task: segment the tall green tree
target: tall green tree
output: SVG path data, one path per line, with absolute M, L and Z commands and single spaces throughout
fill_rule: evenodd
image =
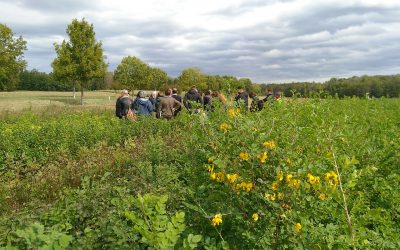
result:
M 120 64 L 119 64 L 114 72 L 114 80 L 118 82 L 123 86 L 127 88 L 134 89 L 141 89 L 152 88 L 150 81 L 152 80 L 151 71 L 151 67 L 138 58 L 133 56 L 128 56 L 123 58 Z
M 205 90 L 207 89 L 207 77 L 200 69 L 196 68 L 187 68 L 182 71 L 181 75 L 177 77 L 176 83 L 180 88 L 185 89 L 189 89 L 192 85 L 196 85 L 198 89 Z
M 150 85 L 148 89 L 152 89 L 156 90 L 161 88 L 163 86 L 168 85 L 169 81 L 169 78 L 166 72 L 158 68 L 151 68 L 150 72 L 151 76 L 151 81 Z
M 19 81 L 19 74 L 24 70 L 26 66 L 26 62 L 23 58 L 23 54 L 26 49 L 26 43 L 21 36 L 16 39 L 12 30 L 4 24 L 0 24 L 0 91 L 11 91 L 17 89 Z
M 74 85 L 78 84 L 81 91 L 81 104 L 83 104 L 84 88 L 87 88 L 88 85 L 93 78 L 105 77 L 107 70 L 107 65 L 104 60 L 103 50 L 101 42 L 96 41 L 93 23 L 89 24 L 84 18 L 81 20 L 74 19 L 67 27 L 66 32 L 69 37 L 69 41 L 63 41 L 60 45 L 56 44 L 54 45 L 57 56 L 52 63 L 53 71 L 54 76 L 59 80 L 72 81 Z

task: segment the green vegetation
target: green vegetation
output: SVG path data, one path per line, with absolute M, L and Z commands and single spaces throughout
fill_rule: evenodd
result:
M 24 41 L 22 37 L 14 38 L 14 34 L 10 28 L 4 24 L 0 24 L 0 91 L 11 91 L 17 89 L 18 84 L 19 80 L 19 73 L 26 68 L 26 62 L 23 58 L 23 51 L 26 50 L 26 41 Z
M 95 36 L 94 28 L 93 24 L 89 24 L 84 18 L 80 21 L 74 19 L 68 26 L 66 31 L 70 41 L 63 41 L 61 45 L 55 44 L 55 50 L 57 55 L 52 64 L 55 79 L 66 82 L 72 82 L 75 90 L 76 83 L 80 87 L 81 93 L 81 104 L 83 104 L 84 87 L 85 89 L 93 79 L 103 77 L 106 75 L 107 65 L 104 61 L 103 51 L 101 42 L 97 42 Z
M 111 111 L 92 111 L 52 108 L 38 114 L 23 113 L 5 115 L 0 124 L 0 248 L 61 249 L 195 249 L 400 249 L 400 194 L 399 190 L 400 140 L 400 101 L 396 99 L 299 99 L 295 98 L 280 104 L 276 103 L 257 113 L 245 113 L 231 107 L 227 111 L 218 108 L 214 113 L 193 115 L 183 112 L 179 118 L 172 121 L 141 119 L 134 123 L 116 119 Z

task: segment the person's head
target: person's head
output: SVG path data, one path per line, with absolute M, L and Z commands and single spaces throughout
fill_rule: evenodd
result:
M 270 89 L 267 90 L 268 94 L 272 94 L 272 90 Z
M 207 90 L 205 93 L 206 96 L 208 96 L 212 94 L 212 91 L 211 90 Z
M 157 91 L 153 91 L 151 94 L 151 96 L 152 98 L 156 98 L 158 94 Z
M 197 88 L 194 84 L 190 89 L 190 90 L 194 90 L 194 91 L 198 92 Z
M 172 90 L 172 94 L 178 94 L 178 89 L 177 88 L 173 88 Z
M 137 96 L 140 98 L 145 98 L 145 92 L 143 91 L 139 91 Z
M 129 95 L 129 94 L 128 90 L 125 89 L 121 91 L 121 96 L 125 96 Z
M 251 92 L 249 95 L 251 99 L 252 98 L 256 96 L 256 93 L 255 92 Z
M 170 96 L 172 94 L 172 90 L 170 89 L 166 89 L 165 92 L 165 96 Z
M 244 92 L 244 88 L 241 86 L 240 85 L 237 89 L 238 93 L 243 93 Z

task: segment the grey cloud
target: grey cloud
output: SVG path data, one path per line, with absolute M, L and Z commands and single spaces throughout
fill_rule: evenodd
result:
M 94 25 L 97 39 L 101 40 L 110 65 L 109 69 L 114 70 L 123 57 L 129 55 L 138 56 L 144 61 L 161 68 L 176 77 L 184 68 L 196 66 L 208 74 L 231 75 L 248 77 L 257 82 L 297 80 L 327 79 L 331 77 L 370 73 L 377 74 L 391 73 L 400 68 L 400 35 L 397 31 L 400 26 L 400 8 L 395 8 L 366 6 L 361 4 L 348 7 L 341 4 L 330 4 L 323 2 L 317 2 L 289 15 L 279 17 L 279 21 L 272 23 L 265 21 L 249 27 L 226 31 L 211 31 L 200 28 L 192 29 L 174 21 L 160 17 L 139 20 L 116 16 L 111 19 L 102 18 L 101 4 L 94 10 L 92 2 L 70 0 L 59 6 L 51 1 L 35 1 L 22 0 L 15 2 L 25 8 L 37 10 L 48 17 L 49 22 L 37 24 L 28 20 L 24 23 L 16 22 L 12 27 L 17 34 L 22 34 L 28 41 L 29 50 L 26 55 L 30 68 L 36 67 L 40 70 L 51 71 L 51 63 L 55 55 L 52 43 L 64 35 L 66 27 L 78 12 Z M 216 10 L 204 15 L 221 16 L 233 19 L 252 10 L 278 2 L 274 0 L 267 1 L 251 0 L 236 6 Z M 189 41 L 188 45 L 180 43 L 180 39 Z M 296 0 L 285 1 L 288 5 Z
M 92 9 L 97 7 L 96 1 L 84 0 L 86 1 L 78 0 L 65 0 L 61 1 L 49 0 L 16 0 L 18 1 L 12 0 L 10 1 L 6 0 L 6 2 L 10 2 L 15 3 L 19 6 L 25 8 L 46 12 L 50 11 L 59 13 L 72 12 L 80 11 L 83 9 Z

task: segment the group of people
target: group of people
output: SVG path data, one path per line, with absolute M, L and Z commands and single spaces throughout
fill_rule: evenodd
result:
M 129 95 L 129 91 L 123 89 L 116 102 L 116 116 L 120 118 L 120 119 L 129 117 L 130 115 L 147 116 L 151 116 L 155 115 L 158 118 L 167 119 L 171 119 L 177 116 L 181 112 L 183 108 L 187 109 L 189 113 L 197 113 L 203 110 L 210 112 L 214 111 L 215 103 L 213 102 L 217 101 L 226 108 L 227 104 L 227 98 L 221 93 L 208 90 L 204 94 L 200 94 L 196 87 L 197 86 L 192 86 L 186 93 L 183 98 L 178 94 L 178 90 L 175 88 L 166 90 L 163 94 L 154 90 L 148 99 L 144 91 L 139 91 L 134 101 Z M 274 96 L 271 90 L 268 90 L 267 96 L 262 100 L 253 92 L 249 94 L 241 87 L 239 87 L 235 99 L 236 105 L 243 105 L 247 111 L 249 108 L 249 97 L 252 99 L 250 107 L 251 112 L 259 111 L 263 109 L 266 102 L 280 99 L 280 96 Z

